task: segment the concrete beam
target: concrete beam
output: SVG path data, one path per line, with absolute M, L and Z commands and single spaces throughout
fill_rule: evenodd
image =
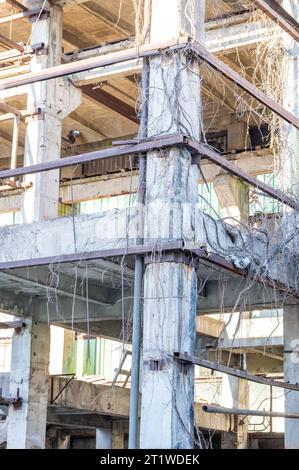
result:
M 71 408 L 62 407 L 55 405 L 48 405 L 47 414 L 47 424 L 62 427 L 87 429 L 108 428 L 111 423 L 111 418 L 105 415 L 101 415 L 97 412 L 87 411 Z M 51 375 L 49 380 L 52 380 Z
M 0 263 L 21 260 L 26 267 L 29 259 L 33 264 L 35 259 L 49 257 L 48 263 L 59 263 L 63 255 L 73 255 L 81 253 L 84 261 L 84 253 L 100 250 L 135 247 L 138 234 L 138 211 L 140 207 L 136 207 L 91 215 L 63 218 L 31 224 L 24 224 L 0 228 L 0 237 L 3 249 L 0 253 Z M 251 263 L 252 269 L 257 261 L 268 260 L 268 247 L 263 237 L 252 238 L 249 233 L 249 240 L 244 232 L 242 236 L 233 228 L 198 211 L 195 206 L 187 205 L 184 212 L 184 218 L 193 213 L 193 223 L 174 224 L 172 219 L 180 209 L 180 204 L 167 206 L 164 202 L 156 206 L 149 206 L 145 216 L 145 243 L 155 243 L 169 240 L 173 237 L 177 240 L 184 239 L 186 249 L 205 247 L 209 253 L 218 252 L 227 254 L 224 258 L 238 265 Z M 252 302 L 252 306 L 271 306 L 276 294 L 272 288 L 254 283 L 250 286 L 248 281 L 237 278 L 231 281 L 231 291 L 225 290 L 225 308 L 233 308 L 237 297 L 240 293 L 239 301 Z M 273 240 L 270 244 L 273 254 L 267 265 L 267 275 L 290 286 L 296 281 L 296 264 L 291 264 L 291 256 L 287 259 L 281 257 L 278 247 L 273 243 L 279 232 L 273 234 Z M 218 281 L 210 280 L 205 293 L 199 304 L 199 310 L 203 313 L 210 313 L 222 305 L 222 293 Z M 293 233 L 294 219 L 288 215 L 283 226 L 285 233 Z M 279 305 L 281 295 L 277 294 L 276 299 Z M 295 245 L 289 245 L 290 250 L 295 250 Z M 203 270 L 203 280 L 208 273 Z M 250 251 L 247 247 L 246 243 L 250 243 Z M 157 214 L 157 206 L 159 217 L 152 215 Z M 245 289 L 243 295 L 240 289 Z
M 122 342 L 129 343 L 131 342 L 131 323 L 129 319 L 123 323 L 122 319 L 116 320 L 113 319 L 109 320 L 99 321 L 99 319 L 95 320 L 90 320 L 88 324 L 85 318 L 84 321 L 73 321 L 73 326 L 70 320 L 67 322 L 59 322 L 55 323 L 55 325 L 70 329 L 72 331 L 77 331 L 86 334 L 89 332 L 90 335 L 108 339 L 115 340 Z M 87 331 L 87 323 L 89 326 Z
M 0 299 L 0 307 L 2 312 L 19 317 L 29 316 L 32 315 L 32 297 L 28 296 L 24 296 L 20 291 L 12 293 L 8 291 L 1 290 Z
M 1 289 L 18 290 L 22 285 L 23 293 L 30 295 L 30 287 L 35 295 L 46 297 L 49 299 L 56 296 L 63 296 L 71 298 L 85 299 L 86 286 L 84 282 L 84 277 L 86 273 L 86 267 L 81 267 L 74 268 L 73 272 L 66 274 L 58 266 L 54 267 L 45 267 L 41 266 L 36 268 L 15 269 L 11 271 L 0 272 Z M 88 280 L 88 296 L 90 300 L 101 305 L 112 305 L 120 299 L 119 288 L 102 284 L 106 279 L 105 275 L 102 277 L 100 272 L 113 267 L 117 270 L 118 266 L 110 263 L 104 261 L 98 265 L 99 275 L 97 279 L 93 278 Z M 126 278 L 131 272 L 128 268 L 124 270 Z M 115 277 L 116 279 L 118 273 L 116 271 Z
M 124 301 L 124 306 L 120 300 L 114 304 L 104 306 L 102 302 L 93 299 L 73 296 L 73 298 L 62 294 L 53 295 L 53 297 L 48 298 L 49 294 L 47 295 L 37 291 L 31 295 L 18 294 L 14 291 L 9 291 L 1 288 L 0 292 L 1 298 L 0 306 L 2 311 L 8 314 L 20 317 L 26 317 L 31 316 L 40 322 L 65 325 L 65 323 L 71 328 L 73 324 L 80 323 L 85 323 L 85 330 L 86 332 L 88 320 L 100 322 L 108 320 L 121 320 L 124 308 L 126 317 L 131 312 L 131 296 Z M 34 289 L 34 283 L 31 288 Z
M 111 248 L 119 248 L 127 246 L 127 237 L 130 239 L 129 244 L 135 245 L 134 241 L 137 235 L 137 211 L 134 207 L 122 210 L 74 217 L 66 217 L 48 221 L 4 227 L 0 227 L 0 238 L 3 243 L 3 250 L 0 255 L 0 261 L 28 259 L 33 259 L 38 257 L 53 256 L 59 261 L 59 257 L 63 254 L 67 254 L 82 253 L 95 250 L 101 250 Z M 88 238 L 85 237 L 88 232 Z
M 87 331 L 89 321 L 97 320 L 97 322 L 116 320 L 121 320 L 123 315 L 123 308 L 126 316 L 131 312 L 132 306 L 132 298 L 124 300 L 124 304 L 120 301 L 115 304 L 108 306 L 104 306 L 97 302 L 90 299 L 82 299 L 74 298 L 73 302 L 68 298 L 59 296 L 49 304 L 45 299 L 34 301 L 36 316 L 40 321 L 46 322 L 49 320 L 53 324 L 57 323 L 63 325 L 67 323 L 70 328 L 77 323 L 85 322 L 85 331 Z
M 92 70 L 77 73 L 69 76 L 71 82 L 77 87 L 89 84 L 97 83 L 100 81 L 105 81 L 128 76 L 136 74 L 140 74 L 142 69 L 142 59 L 132 59 L 118 64 L 114 64 L 102 67 L 96 68 Z
M 272 337 L 270 331 L 269 337 L 263 336 L 256 338 L 249 338 L 247 337 L 230 339 L 226 338 L 222 341 L 219 342 L 219 349 L 248 349 L 260 347 L 275 347 L 283 345 L 283 336 L 276 336 Z
M 129 402 L 130 390 L 122 387 L 113 387 L 106 385 L 100 385 L 82 381 L 74 380 L 70 386 L 66 388 L 55 404 L 56 407 L 61 407 L 65 410 L 68 409 L 75 411 L 83 410 L 108 416 L 115 418 L 118 417 L 129 417 Z M 230 428 L 230 419 L 229 415 L 212 414 L 208 415 L 201 410 L 202 403 L 195 403 L 195 422 L 198 427 L 207 429 L 211 429 L 219 431 L 228 431 Z M 54 383 L 54 393 L 60 390 L 68 379 L 60 377 L 53 377 Z M 50 417 L 54 420 L 54 411 L 50 411 Z
M 77 380 L 73 380 L 70 386 L 67 386 L 61 395 L 57 399 L 55 402 L 55 406 L 67 408 L 72 408 L 78 410 L 84 410 L 105 415 L 119 417 L 125 417 L 129 416 L 129 402 L 130 390 L 126 388 L 116 386 L 112 388 L 111 386 L 95 384 Z M 66 378 L 53 376 L 50 380 L 53 380 L 53 396 L 56 396 L 69 379 Z M 51 393 L 51 389 L 49 384 L 49 397 Z
M 135 32 L 135 24 L 130 24 L 125 20 L 124 20 L 123 16 L 117 14 L 115 15 L 110 11 L 104 8 L 98 3 L 94 1 L 88 0 L 83 3 L 81 3 L 81 7 L 86 11 L 103 22 L 107 26 L 112 29 L 125 36 L 125 37 L 133 35 Z
M 251 46 L 257 43 L 271 40 L 275 29 L 261 22 L 257 23 L 246 23 L 224 27 L 222 25 L 218 28 L 206 31 L 205 38 L 205 45 L 212 53 L 223 52 L 228 53 L 242 47 Z M 132 75 L 141 73 L 142 65 L 142 61 L 138 60 L 128 61 L 123 64 L 119 64 L 76 74 L 70 76 L 71 81 L 77 86 L 81 86 L 90 83 L 95 83 L 100 80 L 104 81 L 118 77 Z M 100 46 L 89 50 L 79 51 L 65 55 L 66 60 L 80 60 L 84 58 L 93 57 L 110 52 L 127 48 L 133 45 L 135 41 L 129 40 L 125 40 L 115 44 L 106 46 Z
M 226 26 L 206 31 L 205 38 L 205 45 L 212 53 L 222 52 L 229 53 L 237 50 L 235 49 L 252 46 L 258 43 L 269 41 L 273 38 L 273 34 L 277 34 L 277 30 L 274 26 L 270 28 L 268 22 L 249 22 L 247 21 L 237 25 Z
M 110 44 L 102 45 L 95 47 L 89 48 L 88 50 L 76 51 L 68 53 L 63 53 L 62 56 L 63 60 L 66 62 L 84 59 L 97 56 L 101 54 L 104 54 L 121 50 L 133 47 L 135 43 L 135 38 L 131 39 L 128 39 L 114 43 Z
M 208 414 L 202 411 L 203 403 L 195 403 L 194 410 L 195 424 L 198 428 L 203 429 L 218 431 L 229 432 L 231 429 L 231 416 L 228 414 L 211 414 L 211 416 L 205 416 Z
M 262 288 L 254 282 L 250 288 L 248 286 L 248 280 L 236 278 L 237 279 L 229 279 L 229 277 L 224 281 L 225 283 L 222 287 L 218 280 L 211 280 L 206 283 L 204 291 L 204 295 L 199 297 L 197 309 L 198 314 L 211 313 L 237 312 L 240 311 L 252 310 L 260 308 L 267 309 L 274 308 L 278 308 L 282 306 L 285 300 L 285 294 L 281 294 L 275 289 L 265 286 Z
M 225 325 L 225 322 L 208 316 L 203 315 L 196 317 L 196 333 L 201 335 L 214 337 L 218 338 L 220 334 L 224 329 Z

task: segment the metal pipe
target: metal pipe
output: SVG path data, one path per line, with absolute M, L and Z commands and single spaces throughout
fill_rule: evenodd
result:
M 141 300 L 142 288 L 143 266 L 143 261 L 141 256 L 135 256 L 135 268 L 134 291 L 133 318 L 132 347 L 131 385 L 130 396 L 129 434 L 129 449 L 136 449 L 138 445 L 138 415 L 139 393 L 140 356 L 141 338 Z
M 19 124 L 20 120 L 19 115 L 15 115 L 13 121 L 13 137 L 12 141 L 11 158 L 11 164 L 10 168 L 13 169 L 17 168 L 17 151 L 18 147 L 19 131 Z M 14 176 L 10 179 L 15 180 Z
M 273 388 L 271 384 L 270 389 L 270 412 L 273 412 Z M 270 432 L 273 432 L 273 426 L 272 415 L 270 418 Z
M 134 449 L 138 448 L 138 414 L 139 392 L 140 370 L 141 329 L 142 301 L 142 284 L 144 264 L 142 256 L 138 255 L 135 258 L 134 300 L 133 311 L 132 355 L 131 380 L 130 403 L 129 430 L 129 449 Z M 149 65 L 148 60 L 144 59 L 142 74 L 141 88 L 142 92 L 141 107 L 141 113 L 139 133 L 139 137 L 143 139 L 147 137 L 148 107 L 147 105 L 148 101 L 147 97 L 149 85 Z M 140 167 L 138 197 L 138 203 L 143 206 L 145 199 L 145 185 L 146 159 L 144 153 L 140 153 Z M 143 211 L 139 211 L 140 215 L 139 219 L 140 225 L 139 230 L 143 225 L 142 217 Z M 138 237 L 137 244 L 143 243 L 143 239 Z
M 217 406 L 207 405 L 202 406 L 202 411 L 209 413 L 227 414 L 247 416 L 247 415 L 252 416 L 273 417 L 277 417 L 291 419 L 299 419 L 299 413 L 291 413 L 277 412 L 261 410 L 242 409 L 236 408 L 228 408 Z

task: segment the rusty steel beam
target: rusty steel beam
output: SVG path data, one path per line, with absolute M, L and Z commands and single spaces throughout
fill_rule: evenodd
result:
M 27 110 L 19 110 L 6 103 L 2 102 L 2 104 L 0 101 L 0 111 L 2 111 L 6 114 L 1 114 L 0 117 L 0 122 L 14 119 L 15 116 L 18 116 L 22 121 L 26 121 L 26 118 L 31 117 L 38 116 L 42 114 L 41 108 L 35 108 L 37 109 L 31 111 Z
M 229 367 L 221 364 L 209 361 L 198 357 L 192 356 L 186 353 L 183 354 L 176 351 L 173 356 L 174 358 L 183 362 L 191 363 L 199 366 L 237 377 L 241 379 L 247 380 L 258 383 L 266 385 L 295 391 L 299 391 L 299 384 L 291 384 L 286 382 L 278 381 L 274 380 L 248 373 L 244 371 L 234 368 Z
M 97 160 L 102 160 L 132 154 L 137 154 L 141 152 L 147 152 L 151 150 L 183 144 L 185 143 L 185 139 L 183 135 L 179 134 L 175 134 L 171 135 L 165 135 L 152 140 L 147 140 L 141 141 L 137 139 L 135 144 L 118 146 L 88 153 L 51 161 L 10 170 L 4 170 L 0 171 L 0 180 L 2 179 L 49 171 L 74 165 L 81 164 Z
M 45 266 L 57 263 L 61 264 L 66 263 L 91 261 L 101 259 L 136 255 L 145 256 L 150 255 L 152 260 L 155 252 L 159 253 L 160 257 L 161 253 L 174 252 L 181 252 L 185 254 L 190 254 L 191 258 L 198 257 L 205 263 L 215 267 L 219 272 L 219 268 L 245 278 L 251 276 L 247 269 L 238 269 L 227 259 L 220 255 L 209 255 L 200 248 L 191 248 L 193 249 L 184 248 L 184 243 L 182 239 L 161 244 L 139 245 L 131 246 L 123 248 L 117 248 L 80 253 L 76 253 L 57 256 L 51 256 L 39 258 L 15 260 L 10 261 L 0 262 L 0 271 L 8 270 L 18 268 L 40 266 Z M 261 276 L 255 276 L 255 280 L 263 287 L 267 285 L 278 291 L 283 292 L 297 299 L 299 298 L 299 293 L 295 289 L 291 289 L 283 283 Z
M 27 16 L 28 18 L 28 13 L 22 12 L 20 13 L 13 14 L 5 17 L 0 18 L 0 24 L 10 23 L 17 20 L 22 19 Z
M 36 8 L 37 9 L 33 9 L 10 15 L 5 17 L 1 17 L 0 20 L 0 24 L 10 23 L 13 21 L 17 21 L 24 18 L 32 21 L 32 17 L 36 16 L 40 14 L 40 9 Z M 45 9 L 42 13 L 44 14 L 46 11 Z
M 28 8 L 17 0 L 5 0 L 6 2 L 17 9 L 22 12 L 27 12 L 28 10 Z
M 82 85 L 81 89 L 85 95 L 89 97 L 108 108 L 123 116 L 136 124 L 139 124 L 139 119 L 134 108 L 126 103 L 107 92 L 101 88 L 95 88 L 94 85 Z
M 193 155 L 194 162 L 200 165 L 200 159 L 205 158 L 218 166 L 222 167 L 229 173 L 241 179 L 250 185 L 259 189 L 273 198 L 294 209 L 298 209 L 298 204 L 297 200 L 270 186 L 256 179 L 240 168 L 234 165 L 205 144 L 196 141 L 186 137 L 181 134 L 173 134 L 158 137 L 151 140 L 148 139 L 141 141 L 137 139 L 134 145 L 131 140 L 129 145 L 123 145 L 102 150 L 96 151 L 52 161 L 9 170 L 0 171 L 0 180 L 17 176 L 23 176 L 29 174 L 39 173 L 98 160 L 103 160 L 130 154 L 137 154 L 140 152 L 146 152 L 176 145 L 187 145 Z
M 161 54 L 161 51 L 177 51 L 183 49 L 188 45 L 187 38 L 184 37 L 177 40 L 166 41 L 164 42 L 141 46 L 138 49 L 135 47 L 128 49 L 110 53 L 96 57 L 94 57 L 55 66 L 42 70 L 28 73 L 21 76 L 13 77 L 1 80 L 0 86 L 0 90 L 5 90 L 20 86 L 31 84 L 38 82 L 61 77 L 97 68 L 115 64 L 139 58 L 153 57 Z
M 38 258 L 28 259 L 0 262 L 0 271 L 13 269 L 17 268 L 39 266 L 45 266 L 51 264 L 60 263 L 83 262 L 96 260 L 98 259 L 113 258 L 121 256 L 138 255 L 152 255 L 156 252 L 161 255 L 162 252 L 182 250 L 183 246 L 183 241 L 172 241 L 174 242 L 162 243 L 161 245 L 157 244 L 129 246 L 124 248 L 115 248 L 103 250 L 80 253 L 76 253 L 58 256 L 53 256 Z
M 4 44 L 10 48 L 15 49 L 22 53 L 23 51 L 24 53 L 24 46 L 15 41 L 0 33 L 0 41 L 3 45 Z
M 17 409 L 21 408 L 22 404 L 22 398 L 20 397 L 15 397 L 17 398 L 11 397 L 4 397 L 0 396 L 0 405 L 3 406 L 7 406 L 12 405 Z
M 21 112 L 17 109 L 9 104 L 4 102 L 0 102 L 0 111 L 2 111 L 6 113 L 12 114 L 16 116 L 20 116 Z
M 199 165 L 202 158 L 206 159 L 224 169 L 230 174 L 237 177 L 252 186 L 260 190 L 274 199 L 277 200 L 290 207 L 298 210 L 299 206 L 299 201 L 287 195 L 283 192 L 270 186 L 260 181 L 256 178 L 250 175 L 245 171 L 239 167 L 238 167 L 219 154 L 209 146 L 191 139 L 187 139 L 190 147 L 195 154 L 194 159 Z
M 283 119 L 292 124 L 299 130 L 299 119 L 261 91 L 255 86 L 232 69 L 214 55 L 208 51 L 205 47 L 198 43 L 194 42 L 190 44 L 190 48 L 199 59 L 203 60 L 213 68 L 230 80 L 237 84 L 242 89 Z
M 299 299 L 299 293 L 296 289 L 288 287 L 279 281 L 268 278 L 245 269 L 236 268 L 233 263 L 222 256 L 217 254 L 209 253 L 207 254 L 206 250 L 199 248 L 193 248 L 189 249 L 190 253 L 196 258 L 197 257 L 206 263 L 211 264 L 225 270 L 244 278 L 254 279 L 257 282 L 262 285 L 266 285 L 270 288 L 275 289 L 279 291 L 285 292 L 286 294 L 298 299 Z
M 185 49 L 191 52 L 201 60 L 203 60 L 208 64 L 237 85 L 279 116 L 299 129 L 299 119 L 285 109 L 272 99 L 266 95 L 251 83 L 233 70 L 212 54 L 203 46 L 196 42 L 190 43 L 186 38 L 182 38 L 177 41 L 168 41 L 163 43 L 141 46 L 138 50 L 134 47 L 129 49 L 115 52 L 98 57 L 89 58 L 78 61 L 51 67 L 40 71 L 31 72 L 20 76 L 3 79 L 0 84 L 0 90 L 9 89 L 50 79 L 57 78 L 71 74 L 80 72 L 139 58 L 153 57 L 161 54 L 162 51 L 177 51 Z
M 262 11 L 272 20 L 276 23 L 286 32 L 294 39 L 299 42 L 299 23 L 280 5 L 274 0 L 253 0 L 253 3 Z
M 0 329 L 18 329 L 23 328 L 26 326 L 24 322 L 21 320 L 13 320 L 15 321 L 0 322 Z
M 38 52 L 38 53 L 42 53 L 42 50 L 45 50 L 45 46 L 44 43 L 38 43 L 28 46 L 24 46 L 24 48 L 23 52 L 15 50 L 8 50 L 0 53 L 0 63 L 10 63 L 16 61 L 22 60 L 22 62 L 26 60 L 25 59 L 29 60 L 32 55 Z

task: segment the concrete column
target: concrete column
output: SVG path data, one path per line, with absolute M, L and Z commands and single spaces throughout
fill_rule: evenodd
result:
M 299 305 L 285 305 L 283 309 L 284 333 L 284 380 L 293 383 L 299 383 Z M 291 419 L 285 419 L 285 449 L 299 449 L 299 420 Z M 288 391 L 285 396 L 285 412 L 290 413 L 299 413 L 299 393 L 294 391 Z
M 19 411 L 10 406 L 8 420 L 8 448 L 45 448 L 45 440 L 48 394 L 49 354 L 50 346 L 50 327 L 46 324 L 37 324 L 33 319 L 27 319 L 28 326 L 22 334 L 14 337 L 12 348 L 11 383 L 10 393 L 15 396 L 18 388 L 24 402 L 22 407 Z M 27 102 L 28 109 L 41 108 L 42 114 L 36 118 L 29 119 L 27 123 L 25 142 L 24 166 L 50 161 L 60 158 L 62 121 L 70 112 L 80 104 L 81 93 L 64 79 L 58 79 L 37 83 L 29 86 Z M 32 187 L 24 193 L 21 210 L 23 222 L 27 223 L 40 221 L 56 217 L 58 213 L 59 181 L 59 169 L 49 172 L 26 176 L 25 181 L 32 183 Z M 44 42 L 48 54 L 34 56 L 31 61 L 31 71 L 43 69 L 61 63 L 62 33 L 62 8 L 56 5 L 52 6 L 48 3 L 44 5 L 41 0 L 28 0 L 26 6 L 32 8 L 42 6 L 50 11 L 49 17 L 42 17 L 32 25 L 31 44 Z
M 236 445 L 237 449 L 246 449 L 248 446 L 248 417 L 239 416 L 236 428 Z M 249 409 L 249 385 L 246 380 L 238 379 L 237 405 L 238 408 L 245 409 Z
M 81 94 L 79 90 L 73 86 L 65 79 L 56 79 L 33 84 L 28 88 L 27 109 L 41 108 L 42 114 L 34 118 L 28 119 L 25 141 L 24 166 L 60 159 L 62 122 L 67 115 L 80 104 Z M 25 192 L 21 209 L 23 222 L 30 222 L 57 217 L 58 213 L 59 183 L 59 169 L 48 172 L 26 176 L 25 181 L 33 183 L 32 187 Z M 62 7 L 55 5 L 51 6 L 48 4 L 44 7 L 50 9 L 50 16 L 46 19 L 41 18 L 37 23 L 32 24 L 31 44 L 43 42 L 48 49 L 48 53 L 34 56 L 31 61 L 31 71 L 37 71 L 61 63 L 62 39 Z M 27 1 L 27 6 L 34 7 L 41 6 L 42 1 Z
M 248 225 L 249 207 L 249 190 L 248 185 L 234 177 L 227 174 L 216 176 L 213 183 L 215 191 L 221 207 L 221 217 L 226 219 L 225 221 L 233 225 L 238 225 L 239 222 L 247 226 Z
M 281 163 L 282 168 L 279 174 L 279 180 L 280 188 L 286 191 L 291 191 L 297 198 L 299 194 L 298 181 L 299 183 L 299 165 L 298 161 L 299 145 L 299 133 L 297 129 L 289 124 L 285 123 L 283 127 Z M 284 379 L 293 383 L 299 382 L 299 355 L 293 350 L 298 349 L 299 339 L 299 309 L 298 305 L 285 305 L 283 311 L 284 345 L 285 352 L 284 357 Z M 283 66 L 284 76 L 284 89 L 283 103 L 284 107 L 298 117 L 299 115 L 299 90 L 298 86 L 299 74 L 299 44 L 286 33 L 284 33 L 284 62 Z M 299 449 L 299 420 L 285 420 L 285 448 L 290 449 L 294 448 Z M 288 392 L 285 397 L 285 412 L 299 412 L 299 396 L 298 392 Z M 299 4 L 297 0 L 283 0 L 282 5 L 294 18 L 295 20 L 299 21 Z
M 223 377 L 223 384 L 221 401 L 221 405 L 229 408 L 236 407 L 234 408 L 249 409 L 249 389 L 248 382 L 245 380 L 239 379 L 235 377 L 224 374 Z M 248 442 L 248 418 L 241 416 L 235 416 L 232 425 L 232 429 L 233 433 L 224 433 L 222 436 L 222 448 L 231 449 L 243 449 L 247 448 Z
M 112 449 L 123 449 L 127 448 L 125 440 L 125 435 L 128 435 L 129 429 L 129 425 L 128 421 L 124 420 L 114 420 L 113 418 L 112 425 Z
M 183 263 L 172 263 L 163 262 L 148 265 L 145 275 L 144 334 L 143 359 L 142 403 L 141 414 L 141 448 L 193 448 L 194 438 L 194 367 L 190 365 L 183 365 L 171 358 L 175 351 L 186 352 L 193 355 L 195 343 L 196 287 L 196 275 L 193 268 Z
M 67 433 L 58 430 L 57 447 L 57 449 L 68 449 L 70 448 L 71 436 L 70 434 L 65 434 Z
M 234 432 L 221 432 L 221 449 L 235 449 L 236 447 L 236 436 Z
M 110 428 L 98 428 L 100 429 L 96 429 L 96 449 L 112 449 L 112 429 Z
M 280 188 L 285 191 L 293 192 L 298 198 L 299 190 L 298 184 L 299 180 L 299 165 L 298 161 L 299 145 L 299 132 L 295 127 L 288 123 L 284 123 L 283 128 L 281 160 L 281 168 L 278 176 L 278 180 Z M 299 117 L 299 89 L 298 85 L 299 75 L 299 44 L 288 34 L 284 32 L 284 46 L 283 81 L 283 106 L 297 117 Z M 283 0 L 282 5 L 293 17 L 295 20 L 299 21 L 299 4 L 297 0 Z
M 48 379 L 49 357 L 50 339 L 49 328 L 47 324 L 39 323 L 34 321 L 30 318 L 25 318 L 26 328 L 19 333 L 15 332 L 13 336 L 12 347 L 10 388 L 10 395 L 14 397 L 19 394 L 23 401 L 21 408 L 16 409 L 10 404 L 8 419 L 7 444 L 7 448 L 12 449 L 40 449 L 45 447 L 46 422 L 48 398 Z
M 194 354 L 196 330 L 195 321 L 197 297 L 197 280 L 194 268 L 185 258 L 171 254 L 169 258 L 160 257 L 156 262 L 148 261 L 144 278 L 144 308 L 142 390 L 140 440 L 140 448 L 192 448 L 194 444 L 194 366 L 180 363 L 171 357 L 175 351 Z M 186 149 L 174 147 L 162 152 L 148 152 L 147 160 L 145 240 L 159 243 L 164 240 L 181 239 L 188 236 L 192 236 L 191 223 L 198 199 L 198 191 L 197 187 L 199 176 L 197 167 L 191 164 L 191 156 Z M 152 136 L 177 132 L 185 133 L 199 140 L 201 111 L 200 100 L 200 81 L 198 64 L 190 60 L 183 52 L 172 56 L 153 58 L 150 63 L 150 70 L 148 136 Z M 152 0 L 151 37 L 152 42 L 174 38 L 186 33 L 202 41 L 204 15 L 204 1 L 199 0 L 194 8 L 194 3 L 183 0 Z

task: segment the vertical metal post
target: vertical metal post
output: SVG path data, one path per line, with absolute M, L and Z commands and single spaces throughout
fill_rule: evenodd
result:
M 135 263 L 134 295 L 133 312 L 132 354 L 131 382 L 130 401 L 129 432 L 129 440 L 128 444 L 130 450 L 138 448 L 138 414 L 139 392 L 140 359 L 141 337 L 141 323 L 142 299 L 143 258 L 139 256 L 135 256 Z M 144 59 L 143 64 L 141 86 L 142 91 L 140 124 L 139 135 L 140 138 L 145 138 L 147 134 L 148 102 L 147 98 L 149 85 L 149 63 L 147 59 Z M 144 204 L 145 198 L 145 184 L 146 162 L 145 156 L 140 153 L 140 170 L 138 194 L 137 200 L 140 206 Z M 142 244 L 142 238 L 137 241 Z
M 274 411 L 273 410 L 273 388 L 271 384 L 270 386 L 270 412 Z M 274 432 L 273 431 L 273 419 L 271 415 L 270 417 L 270 433 Z
M 13 121 L 13 136 L 12 140 L 11 159 L 11 164 L 10 168 L 13 169 L 17 168 L 17 150 L 18 146 L 19 128 L 19 116 L 15 114 Z M 13 180 L 16 178 L 10 178 Z

